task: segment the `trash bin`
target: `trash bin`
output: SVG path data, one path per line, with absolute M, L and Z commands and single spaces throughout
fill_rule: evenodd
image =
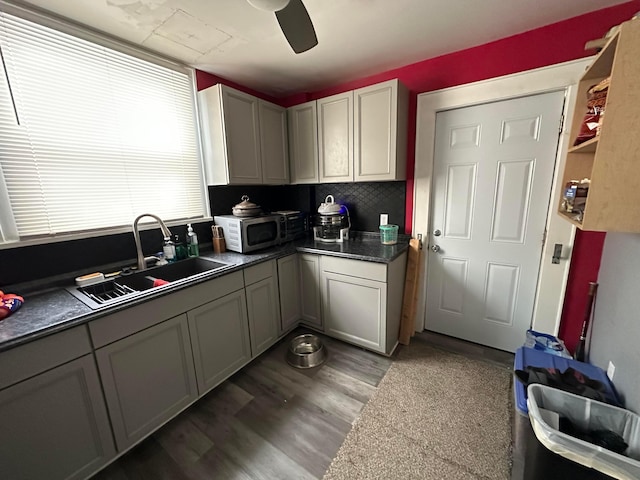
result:
M 567 459 L 551 451 L 539 442 L 534 432 L 528 415 L 527 398 L 527 388 L 514 377 L 514 404 L 516 412 L 513 421 L 513 438 L 514 444 L 513 455 L 512 480 L 608 480 L 612 477 Z M 524 370 L 528 366 L 554 368 L 564 372 L 567 368 L 573 368 L 593 379 L 601 382 L 606 386 L 608 399 L 614 404 L 621 405 L 614 389 L 604 371 L 596 366 L 531 348 L 521 347 L 516 352 L 514 359 L 514 370 Z
M 539 442 L 550 451 L 577 464 L 585 466 L 608 476 L 622 480 L 635 480 L 640 478 L 640 417 L 630 411 L 543 385 L 533 384 L 528 386 L 528 408 L 532 427 Z M 554 414 L 567 418 L 577 429 L 587 432 L 602 430 L 609 430 L 619 435 L 629 445 L 623 455 L 567 434 L 552 426 L 549 417 Z

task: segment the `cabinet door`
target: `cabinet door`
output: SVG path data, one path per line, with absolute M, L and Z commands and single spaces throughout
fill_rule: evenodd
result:
M 225 137 L 230 184 L 262 184 L 262 170 L 260 149 L 258 98 L 222 85 L 222 99 Z
M 325 98 L 317 101 L 318 119 L 319 179 L 320 183 L 343 182 L 353 181 L 353 91 L 344 93 Z
M 299 276 L 301 307 L 301 318 L 304 323 L 322 330 L 323 326 L 321 311 L 320 288 L 320 275 L 319 258 L 317 255 L 305 254 L 299 254 Z
M 316 100 L 288 108 L 288 123 L 291 183 L 300 184 L 309 184 L 318 183 L 319 179 L 318 166 L 318 146 L 317 113 Z
M 401 180 L 405 178 L 406 155 L 399 158 L 399 146 L 405 146 L 407 141 L 406 130 L 399 137 L 398 124 L 399 116 L 398 101 L 398 88 L 399 84 L 398 79 L 354 90 L 354 177 L 355 181 Z M 404 108 L 402 113 L 405 117 L 408 113 Z M 400 150 L 406 152 L 406 147 Z
M 243 289 L 192 310 L 187 313 L 194 357 L 196 376 L 199 394 L 202 395 L 220 383 L 251 360 L 251 355 L 245 293 Z
M 275 277 L 270 277 L 246 287 L 247 307 L 249 320 L 252 356 L 255 357 L 275 343 L 278 337 L 278 332 L 280 320 L 280 309 L 277 283 Z
M 260 149 L 262 165 L 262 184 L 276 184 L 280 185 L 289 183 L 289 168 L 286 109 L 274 104 L 259 99 L 260 137 Z
M 130 446 L 190 404 L 197 396 L 196 383 L 186 315 L 183 314 L 99 349 L 95 352 L 97 359 L 117 446 L 120 451 Z
M 93 473 L 115 456 L 115 450 L 93 355 L 87 355 L 0 391 L 0 469 L 3 479 L 82 479 Z
M 278 279 L 280 299 L 281 318 L 279 332 L 280 334 L 289 330 L 299 322 L 300 318 L 300 287 L 298 279 L 299 263 L 298 255 L 294 254 L 283 258 L 278 259 Z
M 322 295 L 323 315 L 326 333 L 336 338 L 365 347 L 372 350 L 385 353 L 385 346 L 384 329 L 386 324 L 387 294 L 387 287 L 386 283 L 329 272 L 322 271 Z

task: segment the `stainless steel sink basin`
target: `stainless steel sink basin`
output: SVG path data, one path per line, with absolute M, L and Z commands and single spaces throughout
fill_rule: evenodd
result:
M 173 263 L 148 269 L 133 275 L 138 276 L 149 276 L 171 282 L 179 280 L 203 273 L 228 267 L 227 264 L 222 263 L 202 257 L 193 257 Z
M 96 284 L 88 286 L 66 288 L 69 292 L 92 309 L 97 309 L 101 307 L 121 302 L 139 294 L 154 287 L 155 280 L 163 280 L 169 283 L 191 278 L 205 273 L 224 269 L 233 266 L 202 257 L 193 257 L 174 263 L 148 269 L 130 274 L 124 275 Z

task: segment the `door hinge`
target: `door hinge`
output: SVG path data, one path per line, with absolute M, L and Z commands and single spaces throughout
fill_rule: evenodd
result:
M 542 243 L 543 249 L 546 243 L 547 235 L 547 230 L 546 227 L 542 235 Z
M 562 113 L 560 118 L 559 127 L 559 133 L 561 134 L 563 130 L 564 120 L 564 113 Z

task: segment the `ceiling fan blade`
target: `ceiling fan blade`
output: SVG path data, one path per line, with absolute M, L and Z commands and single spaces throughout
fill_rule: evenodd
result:
M 304 52 L 316 46 L 318 42 L 314 28 L 308 13 L 304 5 L 301 0 L 290 0 L 287 6 L 282 10 L 275 12 L 278 22 L 288 42 L 296 54 Z

